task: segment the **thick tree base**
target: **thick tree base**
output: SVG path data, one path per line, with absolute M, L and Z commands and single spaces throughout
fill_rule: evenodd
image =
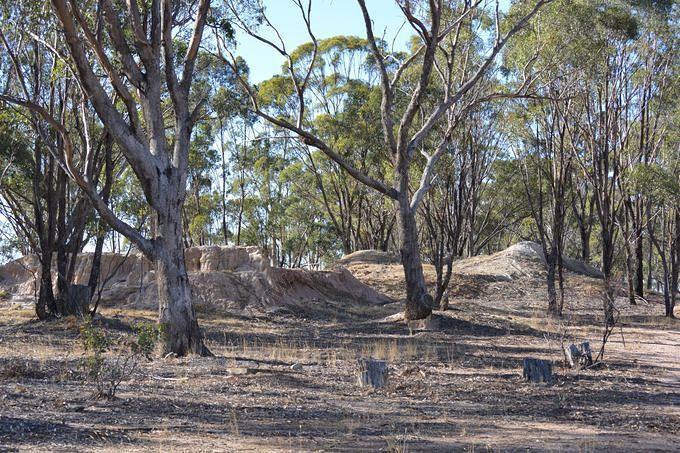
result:
M 180 332 L 175 325 L 173 330 L 172 324 L 166 323 L 160 323 L 163 334 L 165 340 L 161 352 L 162 357 L 171 354 L 180 357 L 192 354 L 204 357 L 214 357 L 214 355 L 204 343 L 203 336 L 197 322 L 195 320 L 188 329 L 182 329 Z
M 408 321 L 412 321 L 424 319 L 431 315 L 434 308 L 434 299 L 426 293 L 420 300 L 414 301 L 407 300 L 404 312 L 404 319 Z
M 554 309 L 550 309 L 549 307 L 548 314 L 549 316 L 557 319 L 562 318 L 563 314 L 556 308 Z
M 83 317 L 90 313 L 90 302 L 92 298 L 90 287 L 86 285 L 71 284 L 68 288 L 66 298 L 64 302 L 62 315 L 67 316 Z

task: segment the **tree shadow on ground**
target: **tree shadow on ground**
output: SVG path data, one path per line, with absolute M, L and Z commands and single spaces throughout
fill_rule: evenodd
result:
M 122 431 L 114 429 L 108 429 L 103 427 L 99 429 L 78 427 L 70 425 L 64 422 L 60 423 L 36 418 L 24 418 L 0 416 L 0 445 L 22 449 L 43 445 L 47 446 L 57 441 L 75 445 L 81 448 L 85 446 L 91 447 L 104 446 L 111 443 L 132 444 L 133 440 Z

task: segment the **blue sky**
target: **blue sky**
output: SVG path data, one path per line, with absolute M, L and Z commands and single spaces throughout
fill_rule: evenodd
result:
M 352 35 L 365 37 L 365 29 L 362 15 L 356 0 L 313 0 L 312 13 L 312 29 L 317 38 L 322 39 L 338 35 Z M 403 17 L 394 0 L 365 0 L 374 22 L 374 33 L 378 36 L 384 36 L 390 44 L 394 41 L 396 49 L 404 49 L 412 31 L 404 22 Z M 251 80 L 257 83 L 279 73 L 284 62 L 280 55 L 267 46 L 240 32 L 237 35 L 237 54 L 245 59 L 251 69 Z M 300 45 L 310 40 L 298 9 L 290 0 L 265 0 L 268 17 L 277 28 L 286 42 L 289 51 Z
M 365 37 L 365 28 L 362 13 L 356 0 L 312 0 L 312 30 L 318 39 L 322 39 L 339 35 L 351 35 Z M 366 0 L 366 4 L 374 23 L 374 33 L 394 45 L 395 50 L 405 50 L 413 31 L 408 24 L 405 24 L 404 17 L 394 0 Z M 267 79 L 280 72 L 284 61 L 281 56 L 266 45 L 237 30 L 237 54 L 245 59 L 251 69 L 251 81 L 256 83 Z M 269 19 L 276 26 L 284 40 L 289 51 L 310 40 L 299 10 L 290 0 L 264 0 Z M 506 11 L 512 0 L 500 0 L 501 11 Z M 493 1 L 489 0 L 489 4 L 493 5 Z

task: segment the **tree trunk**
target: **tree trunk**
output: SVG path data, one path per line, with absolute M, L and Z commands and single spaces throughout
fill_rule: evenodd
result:
M 101 271 L 101 261 L 106 235 L 106 230 L 103 224 L 103 220 L 99 219 L 97 223 L 97 232 L 95 246 L 95 250 L 93 254 L 92 261 L 88 283 L 90 290 L 90 294 L 93 298 L 97 292 Z M 112 151 L 113 143 L 109 134 L 106 134 L 104 138 L 105 144 L 105 175 L 104 186 L 102 190 L 102 198 L 105 204 L 109 205 L 110 194 L 113 183 L 113 162 Z M 100 299 L 100 297 L 98 297 L 90 313 L 92 316 L 96 313 Z
M 642 228 L 638 227 L 635 231 L 636 236 L 635 241 L 635 263 L 636 267 L 635 280 L 635 294 L 640 297 L 644 297 L 644 265 L 643 267 L 644 260 L 643 251 Z
M 581 241 L 581 260 L 587 264 L 590 260 L 590 230 L 583 225 L 579 226 Z
M 446 271 L 441 282 L 438 287 L 435 302 L 435 306 L 439 307 L 440 310 L 444 311 L 448 309 L 449 305 L 449 299 L 447 293 L 448 286 L 451 279 L 452 273 L 452 263 L 453 259 L 451 257 L 447 257 L 446 262 Z
M 419 250 L 416 219 L 413 210 L 409 207 L 408 192 L 404 196 L 402 191 L 399 201 L 399 216 L 400 238 L 401 245 L 400 249 L 405 278 L 407 293 L 406 305 L 404 315 L 407 320 L 415 320 L 425 318 L 431 314 L 434 302 L 432 298 L 427 292 Z
M 637 273 L 634 264 L 633 260 L 634 244 L 627 243 L 625 244 L 626 262 L 626 277 L 628 293 L 629 303 L 632 305 L 636 305 L 636 293 L 637 289 L 636 287 L 635 280 Z
M 672 242 L 671 253 L 671 316 L 674 317 L 674 310 L 678 293 L 678 289 L 680 274 L 680 209 L 676 208 L 675 217 L 675 234 Z
M 52 315 L 56 315 L 56 304 L 53 292 L 51 274 L 51 260 L 48 258 L 43 258 L 41 264 L 41 273 L 38 299 L 36 302 L 36 314 L 40 320 L 44 320 L 48 318 Z M 51 250 L 48 250 L 48 257 L 51 257 Z M 46 262 L 50 264 L 45 264 Z
M 611 229 L 612 222 L 608 227 L 604 227 L 601 233 L 602 247 L 602 270 L 604 277 L 603 312 L 606 326 L 612 326 L 615 324 L 614 311 L 614 287 L 612 283 L 612 272 L 614 253 L 613 232 Z
M 558 253 L 557 266 L 557 275 L 559 283 L 559 300 L 558 307 L 559 315 L 562 316 L 564 307 L 565 285 L 564 272 L 564 268 L 563 255 L 561 251 Z
M 555 282 L 556 282 L 556 276 L 557 258 L 554 249 L 547 257 L 547 263 L 548 267 L 547 280 L 548 302 L 548 314 L 552 316 L 561 316 L 557 300 L 557 294 Z
M 649 242 L 648 258 L 647 275 L 647 280 L 646 287 L 647 291 L 651 291 L 653 284 L 652 280 L 653 280 L 652 264 L 653 258 L 653 245 L 650 237 Z
M 358 377 L 357 382 L 360 387 L 382 388 L 387 384 L 389 368 L 387 362 L 378 360 L 361 358 L 358 361 Z
M 525 358 L 523 361 L 523 376 L 526 381 L 536 383 L 552 383 L 554 379 L 552 372 L 552 363 L 549 361 L 531 358 Z
M 158 256 L 155 262 L 159 304 L 159 323 L 164 336 L 164 353 L 174 353 L 179 356 L 183 356 L 189 353 L 204 355 L 211 355 L 209 350 L 205 347 L 193 305 L 190 285 L 185 265 L 184 252 L 182 241 L 182 231 L 180 218 L 179 203 L 173 208 L 173 203 L 169 203 L 171 206 L 166 215 L 157 215 L 157 232 L 156 243 Z
M 57 206 L 57 244 L 56 249 L 57 263 L 57 294 L 56 298 L 58 315 L 61 315 L 68 298 L 68 292 L 69 282 L 67 280 L 67 274 L 68 260 L 66 248 L 67 241 L 66 220 L 66 176 L 63 170 L 58 167 L 57 174 L 57 189 L 56 191 L 58 199 Z

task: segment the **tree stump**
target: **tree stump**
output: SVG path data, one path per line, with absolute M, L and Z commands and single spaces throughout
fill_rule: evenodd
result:
M 523 362 L 523 376 L 526 381 L 537 383 L 545 382 L 546 383 L 553 383 L 552 367 L 552 363 L 549 361 L 531 358 L 525 358 Z
M 386 386 L 388 375 L 388 365 L 386 361 L 383 361 L 371 359 L 360 358 L 358 361 L 359 370 L 358 381 L 358 386 L 365 387 L 380 388 Z
M 81 317 L 88 313 L 89 313 L 89 308 L 91 297 L 90 289 L 88 285 L 81 285 L 73 284 L 68 287 L 67 296 L 63 308 L 64 312 L 63 314 L 67 316 L 72 315 Z
M 564 347 L 565 362 L 573 369 L 575 368 L 584 369 L 593 364 L 592 352 L 589 344 L 586 340 L 579 345 L 572 344 Z

